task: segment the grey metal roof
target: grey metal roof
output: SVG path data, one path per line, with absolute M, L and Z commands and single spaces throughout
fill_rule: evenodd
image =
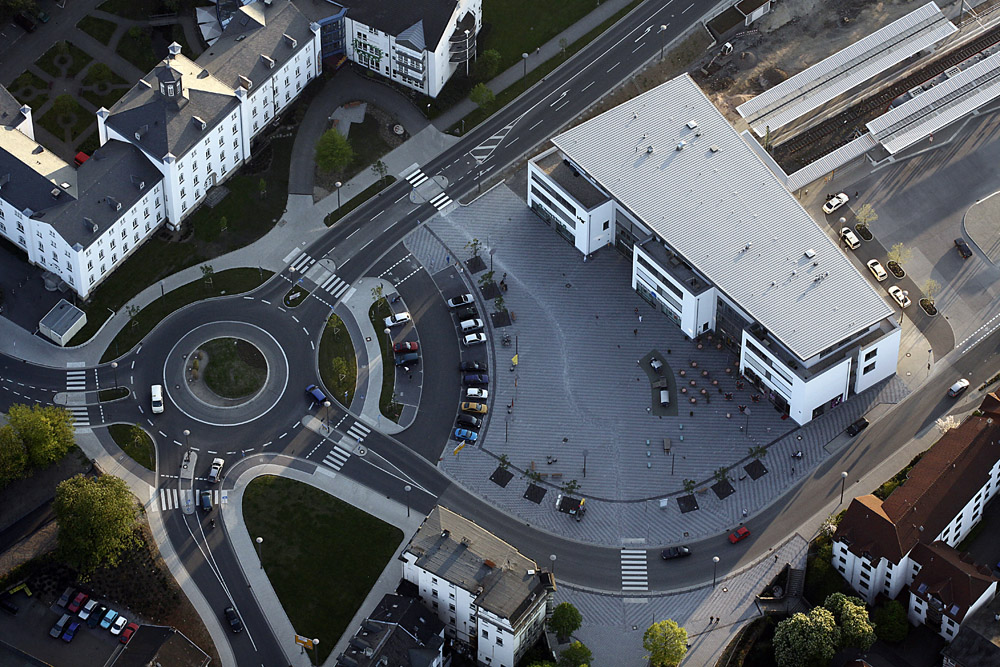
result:
M 25 116 L 21 112 L 22 106 L 4 85 L 0 85 L 0 126 L 5 126 L 16 127 L 25 120 Z
M 376 28 L 393 36 L 399 36 L 422 20 L 423 38 L 429 50 L 436 50 L 443 37 L 450 37 L 449 23 L 458 4 L 457 0 L 409 0 L 402 2 L 395 0 L 342 0 L 348 6 L 347 17 L 370 27 Z M 348 35 L 348 40 L 354 36 Z
M 363 621 L 342 655 L 354 661 L 358 667 L 373 667 L 384 665 L 417 667 L 430 666 L 442 654 L 444 624 L 440 621 L 435 612 L 430 611 L 419 599 L 386 593 L 368 618 Z
M 110 109 L 107 125 L 139 145 L 154 159 L 161 160 L 169 153 L 180 158 L 210 131 L 228 114 L 235 110 L 239 103 L 233 91 L 236 86 L 226 86 L 202 67 L 181 55 L 164 60 L 141 80 Z M 163 96 L 159 91 L 159 82 L 166 66 L 176 71 L 169 76 L 181 75 L 184 97 L 175 99 Z M 205 130 L 192 120 L 196 116 L 205 121 L 207 125 Z M 142 136 L 138 139 L 134 139 L 137 132 Z
M 893 154 L 921 140 L 929 134 L 942 128 L 994 99 L 1000 95 L 1000 51 L 874 119 L 866 125 L 868 129 L 887 151 Z
M 300 51 L 308 47 L 313 36 L 309 21 L 292 2 L 279 2 L 269 5 L 259 1 L 239 9 L 220 36 L 197 60 L 197 64 L 203 67 L 229 88 L 234 89 L 240 85 L 239 76 L 248 77 L 255 87 L 270 77 L 273 72 L 269 64 L 260 56 L 266 56 L 274 61 L 276 70 Z M 284 34 L 298 41 L 294 48 Z
M 934 2 L 930 2 L 738 106 L 737 111 L 751 125 L 758 136 L 765 136 L 768 125 L 772 131 L 794 120 L 957 31 L 956 27 L 944 16 Z
M 801 359 L 808 359 L 826 348 L 892 315 L 893 310 L 723 117 L 688 75 L 680 76 L 553 138 L 553 143 L 741 307 Z M 808 249 L 817 252 L 812 261 L 803 255 Z M 697 129 L 688 129 L 689 120 L 697 122 Z M 682 150 L 675 150 L 681 140 L 687 143 Z
M 91 158 L 78 168 L 78 197 L 48 209 L 34 217 L 51 224 L 71 247 L 77 243 L 85 248 L 92 243 L 162 179 L 162 175 L 139 149 L 128 143 L 111 140 L 95 151 Z M 95 232 L 83 219 L 90 219 L 97 227 Z M 121 211 L 116 210 L 116 203 L 121 203 Z
M 40 326 L 48 329 L 58 336 L 64 336 L 78 320 L 85 317 L 84 312 L 64 299 L 62 299 L 40 320 Z

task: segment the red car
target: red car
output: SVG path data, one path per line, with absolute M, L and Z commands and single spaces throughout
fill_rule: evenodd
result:
M 129 622 L 125 627 L 121 634 L 120 641 L 123 644 L 127 644 L 134 632 L 139 628 L 138 624 L 134 622 Z
M 750 535 L 750 531 L 744 526 L 740 526 L 739 528 L 728 536 L 729 541 L 734 544 L 746 538 Z
M 67 609 L 71 614 L 76 614 L 84 604 L 88 601 L 89 597 L 88 595 L 82 592 L 78 592 L 72 602 L 68 605 Z
M 409 352 L 416 352 L 419 348 L 419 344 L 416 342 L 403 342 L 395 344 L 393 348 L 395 353 L 398 354 Z

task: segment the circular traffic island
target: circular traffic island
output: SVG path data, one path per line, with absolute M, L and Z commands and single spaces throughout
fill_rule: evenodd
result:
M 223 337 L 213 339 L 203 343 L 195 354 L 201 368 L 201 378 L 206 388 L 223 399 L 242 399 L 256 395 L 264 386 L 267 380 L 268 368 L 264 354 L 253 344 L 241 338 Z

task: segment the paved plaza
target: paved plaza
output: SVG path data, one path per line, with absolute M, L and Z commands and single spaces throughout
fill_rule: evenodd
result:
M 532 524 L 564 535 L 608 545 L 664 544 L 692 540 L 729 530 L 773 502 L 846 441 L 843 428 L 879 403 L 896 403 L 907 394 L 903 383 L 895 378 L 851 400 L 801 428 L 782 417 L 766 399 L 754 402 L 750 383 L 737 389 L 736 356 L 703 338 L 701 350 L 668 319 L 651 308 L 630 287 L 629 261 L 610 248 L 587 260 L 526 207 L 522 199 L 502 185 L 470 205 L 445 214 L 407 237 L 405 247 L 433 273 L 470 256 L 465 246 L 474 237 L 486 244 L 482 252 L 489 271 L 490 253 L 497 281 L 506 273 L 505 306 L 516 315 L 516 322 L 502 331 L 510 333 L 517 346 L 501 347 L 498 329 L 492 337 L 493 394 L 487 431 L 477 447 L 466 447 L 456 455 L 447 447 L 440 466 L 461 484 Z M 639 361 L 655 351 L 663 358 L 676 386 L 689 391 L 675 396 L 678 414 L 661 416 L 652 411 L 650 379 Z M 553 509 L 559 487 L 573 479 L 588 499 L 586 517 L 579 523 Z M 533 465 L 548 492 L 538 505 L 522 497 L 530 481 L 525 474 Z M 489 480 L 501 455 L 507 455 L 514 477 L 504 489 Z M 727 466 L 734 493 L 721 499 L 712 489 L 717 469 Z M 694 480 L 697 509 L 682 514 L 676 498 L 684 495 L 684 480 Z M 768 472 L 755 480 L 743 468 L 752 462 L 751 447 L 768 447 L 760 462 Z M 471 288 L 480 278 L 465 273 Z M 664 452 L 664 438 L 670 438 L 671 453 Z M 520 363 L 510 371 L 515 351 Z

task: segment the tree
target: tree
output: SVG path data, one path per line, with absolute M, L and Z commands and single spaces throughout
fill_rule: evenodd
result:
M 91 66 L 88 71 L 85 83 L 88 81 L 94 83 L 108 82 L 112 79 L 113 73 L 109 66 L 103 63 L 98 63 Z
M 126 482 L 109 474 L 95 478 L 78 475 L 57 485 L 53 507 L 59 528 L 58 535 L 60 556 L 85 576 L 93 572 L 100 566 L 115 566 L 120 564 L 122 555 L 140 543 L 135 531 L 137 508 Z
M 494 306 L 497 312 L 503 312 L 505 308 L 505 302 L 502 295 L 498 295 L 494 301 Z
M 322 135 L 315 149 L 315 160 L 318 167 L 323 171 L 328 172 L 345 170 L 355 158 L 354 151 L 347 139 L 337 129 L 330 129 Z
M 912 257 L 912 250 L 900 242 L 893 245 L 887 254 L 888 261 L 893 262 L 900 265 L 908 262 Z
M 206 284 L 211 285 L 213 284 L 214 268 L 209 264 L 205 264 L 199 267 L 203 275 L 204 280 Z
M 384 298 L 384 289 L 383 285 L 380 281 L 377 285 L 371 288 L 373 303 L 376 303 Z
M 498 458 L 499 466 L 501 469 L 506 471 L 510 466 L 509 457 L 505 454 L 501 454 Z
M 763 446 L 756 446 L 754 447 L 750 447 L 748 453 L 752 458 L 757 459 L 763 458 L 767 453 L 767 448 Z
M 4 487 L 11 482 L 26 476 L 28 469 L 28 460 L 27 451 L 23 442 L 10 425 L 0 426 L 0 488 Z
M 72 414 L 64 408 L 53 406 L 44 406 L 36 404 L 30 407 L 22 405 L 11 405 L 8 415 L 8 423 L 24 446 L 30 467 L 42 467 L 62 459 L 75 444 Z
M 836 652 L 840 642 L 840 633 L 833 615 L 829 610 L 823 607 L 817 607 L 810 610 L 809 614 L 797 613 L 777 625 L 773 641 L 776 662 L 781 667 L 816 667 L 828 665 Z
M 562 484 L 560 488 L 563 493 L 568 494 L 572 494 L 577 491 L 580 487 L 579 483 L 576 479 L 572 479 Z
M 855 217 L 859 224 L 866 229 L 879 218 L 878 217 L 871 204 L 867 203 L 859 208 L 855 213 Z
M 582 625 L 582 615 L 575 606 L 567 602 L 563 602 L 555 607 L 551 616 L 548 621 L 548 626 L 557 636 L 561 643 L 566 641 Z
M 35 0 L 0 0 L 0 16 L 11 17 L 17 13 L 23 11 L 32 10 L 35 6 Z
M 680 627 L 672 618 L 652 624 L 645 632 L 643 636 L 643 648 L 649 653 L 648 658 L 653 667 L 673 667 L 679 664 L 686 654 L 688 634 L 685 629 Z
M 470 249 L 472 253 L 472 257 L 477 258 L 483 246 L 483 244 L 478 238 L 474 238 L 465 245 L 465 249 Z
M 480 287 L 484 289 L 490 285 L 493 281 L 494 275 L 494 271 L 488 271 L 483 274 L 479 279 L 479 283 Z
M 577 640 L 572 643 L 567 649 L 562 652 L 558 664 L 559 667 L 586 667 L 592 660 L 592 652 L 581 642 Z
M 371 171 L 377 176 L 379 184 L 383 184 L 388 173 L 388 168 L 386 164 L 381 160 L 377 160 L 371 167 Z
M 493 49 L 489 49 L 480 54 L 475 66 L 475 78 L 480 81 L 487 81 L 495 77 L 499 71 L 501 60 L 501 55 L 499 51 Z
M 691 494 L 694 490 L 698 484 L 694 480 L 688 479 L 684 479 L 682 483 L 683 488 L 686 493 Z
M 929 279 L 923 284 L 922 291 L 926 299 L 932 304 L 934 303 L 934 298 L 940 289 L 940 284 L 933 279 Z
M 549 661 L 541 661 L 539 662 L 534 662 L 529 664 L 528 667 L 557 667 L 556 663 Z
M 886 603 L 875 608 L 872 615 L 876 633 L 879 639 L 886 642 L 897 643 L 905 639 L 910 627 L 908 622 L 906 610 L 898 600 L 891 600 Z
M 823 606 L 833 614 L 841 633 L 840 648 L 854 647 L 866 652 L 875 641 L 876 637 L 874 629 L 870 621 L 864 601 L 854 596 L 848 596 L 838 592 L 827 597 Z
M 470 92 L 469 97 L 479 108 L 485 111 L 495 103 L 495 94 L 483 83 L 479 83 L 474 86 Z
M 713 476 L 719 483 L 730 480 L 729 479 L 728 475 L 729 471 L 729 467 L 723 466 L 714 471 Z

